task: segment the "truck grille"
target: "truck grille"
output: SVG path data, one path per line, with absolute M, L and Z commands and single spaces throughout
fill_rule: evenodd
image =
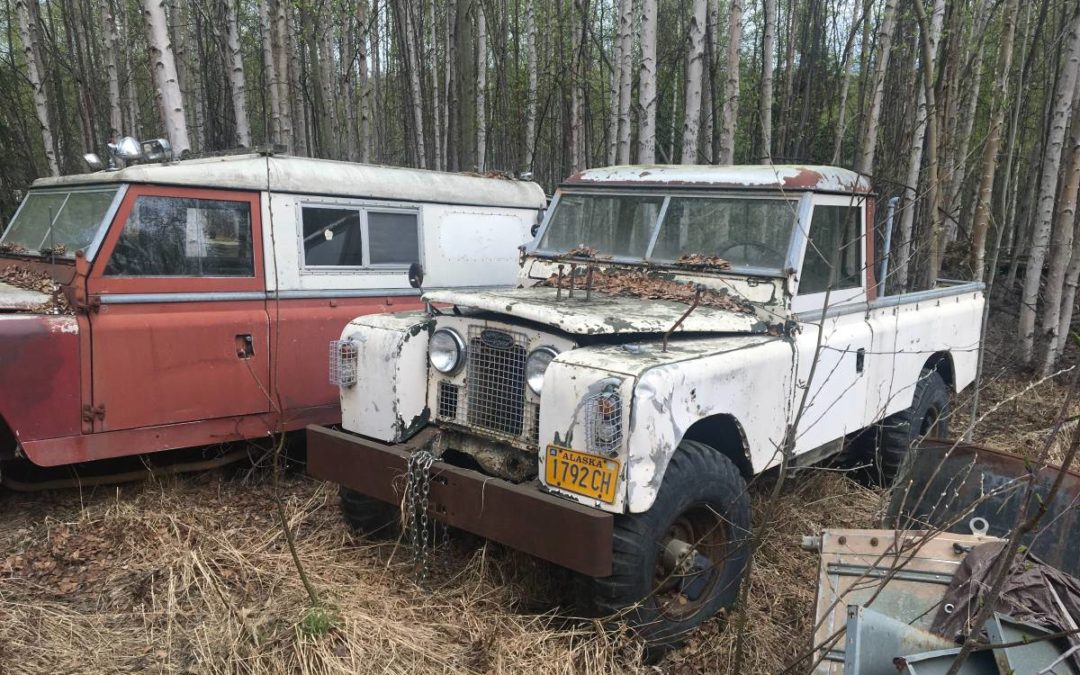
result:
M 469 328 L 469 338 L 467 364 L 467 418 L 468 424 L 502 434 L 521 436 L 525 430 L 525 364 L 527 353 L 527 342 L 525 336 L 518 333 L 474 326 Z

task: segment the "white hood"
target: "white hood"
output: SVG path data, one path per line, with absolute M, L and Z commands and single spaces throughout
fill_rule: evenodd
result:
M 554 327 L 571 334 L 663 333 L 669 330 L 686 312 L 689 305 L 673 301 L 612 296 L 594 291 L 589 300 L 585 300 L 585 291 L 578 289 L 573 298 L 569 298 L 567 289 L 563 289 L 560 300 L 556 300 L 556 288 L 534 287 L 480 292 L 447 290 L 426 293 L 424 297 L 429 302 L 500 313 Z M 770 326 L 753 313 L 744 313 L 700 305 L 687 316 L 679 328 L 680 332 L 737 333 L 766 333 Z

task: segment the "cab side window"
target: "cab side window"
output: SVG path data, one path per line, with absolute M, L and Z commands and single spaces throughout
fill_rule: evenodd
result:
M 860 287 L 862 283 L 862 267 L 861 208 L 849 206 L 815 205 L 813 212 L 799 286 L 799 293 L 803 295 L 824 292 L 830 289 L 834 291 Z
M 254 277 L 254 261 L 250 204 L 246 202 L 142 195 L 137 197 L 104 272 L 105 276 L 128 277 Z

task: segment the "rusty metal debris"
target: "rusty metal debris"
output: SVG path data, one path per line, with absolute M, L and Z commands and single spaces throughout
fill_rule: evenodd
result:
M 940 615 L 963 611 L 954 604 L 959 576 L 971 551 L 1000 546 L 1002 540 L 979 534 L 958 534 L 928 530 L 825 530 L 820 537 L 807 537 L 803 547 L 820 550 L 821 556 L 814 643 L 818 661 L 813 671 L 819 675 L 885 675 L 899 672 L 911 675 L 946 673 L 960 650 L 954 636 L 942 635 L 937 629 Z M 1037 625 L 998 613 L 987 622 L 982 635 L 989 647 L 974 651 L 959 673 L 973 675 L 1078 674 L 1073 652 L 1058 625 L 1074 626 L 1070 617 Z
M 17 265 L 13 265 L 0 270 L 0 281 L 16 288 L 26 290 L 35 291 L 49 295 L 50 299 L 32 310 L 37 313 L 54 314 L 74 314 L 74 310 L 64 293 L 62 285 L 46 272 Z
M 919 630 L 929 630 L 941 599 L 971 546 L 998 539 L 981 535 L 938 533 L 922 530 L 837 530 L 825 530 L 818 538 L 810 538 L 803 546 L 820 551 L 820 559 L 814 642 L 821 660 L 815 671 L 818 675 L 865 675 L 874 671 L 850 670 L 845 665 L 846 653 L 854 636 L 846 635 L 850 606 L 867 607 Z M 892 669 L 892 658 L 903 654 L 882 655 Z
M 1062 478 L 1062 482 L 1053 502 L 1046 499 L 1051 485 L 1061 472 L 1054 466 L 1036 468 L 1024 457 L 980 446 L 928 441 L 910 451 L 904 466 L 904 489 L 894 490 L 887 517 L 890 525 L 897 527 L 939 527 L 955 532 L 966 530 L 966 523 L 974 516 L 988 521 L 990 534 L 1002 537 L 1014 526 L 1018 510 L 1023 506 L 1024 489 L 1029 476 L 1035 474 L 1040 504 L 1044 503 L 1047 510 L 1038 534 L 1033 533 L 1023 542 L 1034 556 L 1073 576 L 1080 576 L 1080 538 L 1073 534 L 1080 531 L 1080 473 L 1068 470 Z
M 650 270 L 605 268 L 594 270 L 591 275 L 591 292 L 604 293 L 612 296 L 674 301 L 689 304 L 693 303 L 699 294 L 695 283 L 677 281 L 669 275 Z M 736 297 L 723 290 L 704 289 L 700 294 L 698 305 L 716 308 L 739 313 L 754 314 L 753 305 L 744 299 Z M 575 274 L 557 274 L 552 275 L 538 285 L 558 288 L 570 290 L 585 284 L 575 279 Z

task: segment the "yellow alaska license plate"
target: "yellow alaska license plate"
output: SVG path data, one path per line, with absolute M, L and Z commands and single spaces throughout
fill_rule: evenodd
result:
M 611 504 L 615 501 L 615 493 L 618 482 L 620 463 L 616 460 L 552 445 L 548 445 L 546 457 L 546 483 L 551 486 L 589 497 Z

